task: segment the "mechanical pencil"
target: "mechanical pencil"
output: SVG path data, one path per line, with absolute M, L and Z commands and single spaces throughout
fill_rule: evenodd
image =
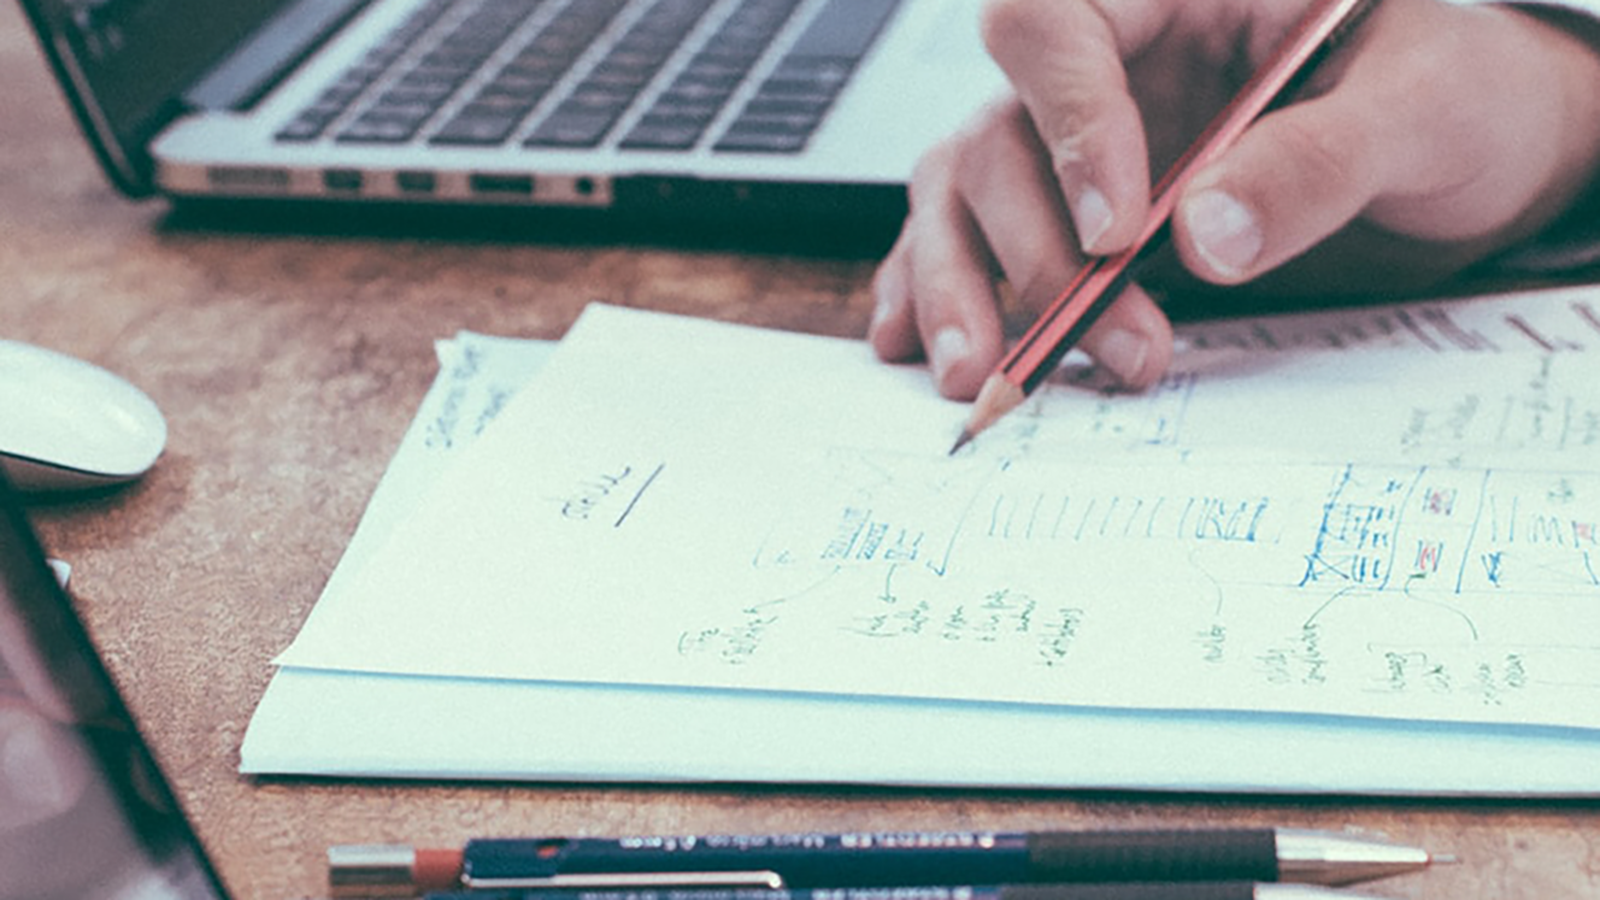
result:
M 328 851 L 330 887 L 337 896 L 374 896 L 387 890 L 403 894 L 433 890 L 553 888 L 582 889 L 695 887 L 787 889 L 940 885 L 1009 885 L 1046 882 L 1213 881 L 1291 882 L 1331 885 L 1349 884 L 1423 868 L 1435 860 L 1427 851 L 1355 835 L 1310 830 L 1254 829 L 1021 832 L 933 832 L 598 838 L 509 838 L 472 840 L 459 850 L 431 850 L 392 845 L 335 846 Z

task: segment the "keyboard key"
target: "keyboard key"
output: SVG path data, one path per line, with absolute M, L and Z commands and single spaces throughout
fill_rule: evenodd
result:
M 421 120 L 412 117 L 387 115 L 369 112 L 362 115 L 340 132 L 337 139 L 342 142 L 395 144 L 406 142 L 415 135 L 421 124 Z
M 507 141 L 523 117 L 523 113 L 505 113 L 468 107 L 433 134 L 430 139 L 433 143 L 452 145 L 497 145 Z
M 598 145 L 613 125 L 616 116 L 608 113 L 591 113 L 559 110 L 543 122 L 525 144 L 532 146 L 554 148 L 590 148 Z
M 733 125 L 716 144 L 714 149 L 721 152 L 742 152 L 788 154 L 797 153 L 804 149 L 809 140 L 810 130 L 792 131 L 766 130 L 761 123 L 741 120 Z
M 642 118 L 629 133 L 622 146 L 631 149 L 685 150 L 694 147 L 709 124 L 711 117 L 694 117 L 667 115 L 653 113 Z

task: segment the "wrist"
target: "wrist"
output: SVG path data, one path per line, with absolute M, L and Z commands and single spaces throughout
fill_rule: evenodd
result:
M 1559 137 L 1561 153 L 1548 190 L 1530 208 L 1528 234 L 1491 260 L 1491 269 L 1517 275 L 1548 275 L 1600 266 L 1600 0 L 1576 0 L 1566 3 L 1508 3 L 1505 13 L 1531 32 L 1544 51 L 1541 57 L 1549 60 L 1553 86 L 1559 92 L 1565 126 Z

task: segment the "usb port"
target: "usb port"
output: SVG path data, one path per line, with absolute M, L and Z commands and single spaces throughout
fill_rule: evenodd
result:
M 328 191 L 352 193 L 361 191 L 363 184 L 363 176 L 360 171 L 347 169 L 331 169 L 323 171 L 322 178 L 324 186 Z
M 400 171 L 395 174 L 396 185 L 402 193 L 413 194 L 433 194 L 436 189 L 436 177 L 432 172 L 418 171 Z
M 510 194 L 531 195 L 534 191 L 534 180 L 532 176 L 485 174 L 480 173 L 469 176 L 469 187 L 475 194 Z

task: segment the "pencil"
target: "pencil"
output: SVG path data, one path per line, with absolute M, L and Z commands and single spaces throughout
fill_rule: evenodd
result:
M 1135 260 L 1167 233 L 1167 226 L 1179 196 L 1197 172 L 1214 162 L 1265 112 L 1284 101 L 1325 56 L 1377 5 L 1378 0 L 1317 0 L 1291 33 L 1154 187 L 1150 212 L 1134 244 L 1117 254 L 1091 258 L 984 382 L 967 422 L 951 451 L 952 455 L 1021 403 L 1052 373 L 1060 361 L 1127 286 Z

